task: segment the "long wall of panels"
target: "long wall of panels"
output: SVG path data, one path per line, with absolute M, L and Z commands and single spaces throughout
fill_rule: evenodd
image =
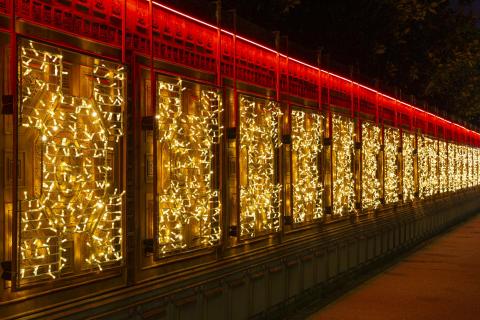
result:
M 0 308 L 12 316 L 37 307 L 65 303 L 100 292 L 149 284 L 161 288 L 165 282 L 188 281 L 195 276 L 212 277 L 226 265 L 241 269 L 240 263 L 254 263 L 261 252 L 285 252 L 313 239 L 336 239 L 324 230 L 349 221 L 354 229 L 358 221 L 376 222 L 394 211 L 401 213 L 463 194 L 477 193 L 480 182 L 480 134 L 350 80 L 302 62 L 223 29 L 188 16 L 159 3 L 147 1 L 53 1 L 33 0 L 29 1 L 0 1 L 0 158 L 0 274 Z M 254 306 L 249 309 L 250 316 L 263 308 Z

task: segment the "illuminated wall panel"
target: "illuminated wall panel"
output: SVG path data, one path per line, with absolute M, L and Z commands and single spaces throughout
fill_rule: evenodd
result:
M 475 148 L 471 148 L 472 156 L 472 175 L 471 180 L 472 186 L 476 186 L 477 184 L 478 168 L 477 151 Z
M 277 181 L 276 171 L 276 158 L 277 150 L 281 145 L 279 131 L 279 118 L 282 112 L 275 102 L 241 96 L 240 101 L 240 191 L 240 221 L 242 237 L 253 237 L 257 235 L 279 231 L 280 227 L 279 209 L 281 186 Z
M 333 213 L 336 215 L 343 215 L 354 211 L 355 201 L 353 165 L 354 143 L 354 124 L 351 119 L 335 115 L 334 114 L 332 119 L 333 129 L 333 137 L 332 141 L 333 145 L 332 159 L 333 169 Z
M 323 213 L 322 195 L 323 191 L 323 186 L 320 175 L 319 161 L 321 152 L 323 147 L 322 143 L 323 131 L 322 116 L 315 113 L 294 110 L 292 113 L 292 127 L 291 131 L 292 139 L 292 166 L 293 170 L 292 174 L 293 190 L 293 216 L 295 224 L 310 221 L 322 217 Z
M 384 150 L 385 158 L 384 181 L 384 197 L 386 203 L 393 203 L 398 201 L 398 195 L 400 194 L 399 183 L 399 162 L 398 153 L 400 146 L 400 133 L 398 129 L 394 128 L 384 128 Z
M 418 160 L 419 182 L 419 197 L 424 198 L 432 195 L 438 192 L 438 170 L 437 166 L 438 160 L 438 152 L 437 148 L 438 146 L 437 141 L 431 138 L 421 135 L 418 138 Z
M 478 155 L 476 147 L 471 149 L 472 153 L 472 186 L 477 186 L 478 182 Z
M 362 208 L 377 208 L 380 204 L 381 191 L 380 174 L 380 162 L 379 160 L 381 144 L 381 130 L 379 127 L 365 121 L 362 125 Z
M 452 192 L 457 190 L 459 185 L 459 181 L 457 175 L 457 158 L 456 160 L 457 147 L 456 145 L 452 143 L 448 143 L 447 148 L 447 152 L 448 156 L 447 160 L 448 172 L 448 191 Z
M 461 188 L 467 188 L 468 186 L 468 167 L 469 163 L 468 158 L 468 147 L 467 147 L 463 145 L 459 146 L 459 153 L 460 157 L 459 162 L 460 160 L 461 184 Z
M 480 183 L 480 149 L 475 149 L 476 161 L 476 185 L 478 186 Z
M 456 167 L 455 176 L 457 180 L 456 183 L 456 190 L 461 190 L 463 187 L 463 165 L 464 167 L 463 158 L 463 153 L 462 146 L 458 145 L 456 145 L 455 156 L 456 160 L 455 167 Z
M 415 140 L 415 134 L 410 133 L 404 131 L 402 136 L 403 142 L 402 150 L 403 152 L 403 174 L 402 178 L 403 192 L 403 200 L 409 201 L 414 199 L 416 189 L 415 184 L 415 176 L 416 178 L 415 169 L 415 159 L 416 155 Z
M 464 173 L 465 177 L 465 181 L 464 188 L 468 188 L 470 185 L 470 175 L 471 165 L 470 148 L 467 146 L 465 146 L 465 151 L 464 149 L 465 154 L 464 155 L 465 171 Z
M 468 186 L 471 187 L 475 185 L 475 179 L 474 160 L 474 149 L 470 147 L 466 147 L 468 148 Z
M 448 146 L 447 142 L 443 141 L 439 141 L 439 153 L 438 151 L 439 157 L 438 156 L 439 164 L 439 189 L 441 193 L 449 191 L 448 190 L 449 169 L 448 162 L 448 155 L 447 150 Z
M 462 147 L 459 145 L 455 145 L 455 190 L 462 190 L 463 168 L 462 151 Z
M 19 52 L 19 91 L 20 97 L 19 124 L 19 158 L 25 165 L 28 175 L 19 188 L 19 249 L 18 260 L 20 285 L 28 281 L 55 278 L 67 274 L 118 265 L 122 258 L 122 235 L 123 193 L 121 185 L 121 139 L 123 131 L 124 86 L 125 76 L 123 66 L 61 50 L 29 41 L 21 41 Z
M 470 181 L 471 180 L 470 176 L 471 166 L 472 166 L 471 161 L 470 147 L 466 146 L 465 147 L 465 154 L 464 158 L 465 164 L 465 185 L 464 187 L 466 188 L 471 186 Z
M 218 243 L 221 236 L 220 219 L 221 208 L 219 191 L 214 182 L 214 171 L 219 169 L 214 167 L 214 146 L 219 144 L 221 135 L 220 118 L 222 110 L 219 94 L 214 90 L 177 81 L 173 82 L 163 81 L 157 81 L 157 179 L 158 201 L 158 242 L 159 246 L 158 255 L 163 256 L 171 252 L 192 248 L 212 246 Z
M 478 185 L 480 182 L 480 149 L 475 148 L 474 151 L 474 179 L 475 185 Z
M 468 163 L 465 146 L 461 145 L 458 148 L 459 152 L 458 152 L 460 164 L 459 165 L 460 168 L 459 171 L 461 183 L 460 184 L 460 189 L 466 188 L 468 185 Z

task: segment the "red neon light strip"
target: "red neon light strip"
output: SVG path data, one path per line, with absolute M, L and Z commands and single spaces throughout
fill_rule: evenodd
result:
M 395 103 L 399 103 L 407 107 L 412 108 L 418 112 L 424 114 L 429 115 L 440 121 L 453 125 L 475 135 L 480 138 L 480 133 L 469 129 L 465 127 L 422 109 L 387 95 L 374 89 L 341 76 L 321 69 L 299 60 L 288 56 L 252 40 L 246 38 L 236 34 L 236 38 L 244 41 L 273 53 L 277 54 L 281 57 L 286 58 L 301 65 L 337 78 L 347 82 L 351 83 L 369 91 L 380 95 L 385 98 Z M 155 1 L 151 1 L 157 6 L 181 16 L 213 29 L 217 30 L 217 27 L 201 20 L 159 3 Z M 220 29 L 223 33 L 234 36 L 234 33 L 224 29 Z
M 172 8 L 166 6 L 155 1 L 152 1 L 153 3 L 154 4 L 169 11 L 186 18 L 192 20 L 196 22 L 204 25 L 216 30 L 218 28 L 215 26 L 198 19 L 183 13 Z

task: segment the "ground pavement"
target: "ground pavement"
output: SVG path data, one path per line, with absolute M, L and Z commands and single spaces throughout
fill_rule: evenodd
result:
M 465 319 L 480 320 L 480 214 L 448 232 L 435 238 L 417 251 L 407 256 L 403 260 L 389 268 L 310 316 L 308 320 L 418 320 L 434 320 Z

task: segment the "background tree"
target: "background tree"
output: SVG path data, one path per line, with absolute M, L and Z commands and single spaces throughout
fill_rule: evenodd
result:
M 290 41 L 311 49 L 310 56 L 314 60 L 316 48 L 322 47 L 324 53 L 334 60 L 346 65 L 354 65 L 362 76 L 379 79 L 382 85 L 400 88 L 404 96 L 412 94 L 418 99 L 471 122 L 480 125 L 480 55 L 480 34 L 474 12 L 475 0 L 452 1 L 444 0 L 329 0 L 325 1 L 311 0 L 222 0 L 222 7 L 227 10 L 235 8 L 239 17 L 243 17 L 268 30 L 280 30 L 282 34 L 288 35 Z M 185 0 L 179 1 L 170 1 L 187 7 Z M 211 3 L 211 0 L 197 0 L 196 3 Z M 326 67 L 334 67 L 331 62 Z

